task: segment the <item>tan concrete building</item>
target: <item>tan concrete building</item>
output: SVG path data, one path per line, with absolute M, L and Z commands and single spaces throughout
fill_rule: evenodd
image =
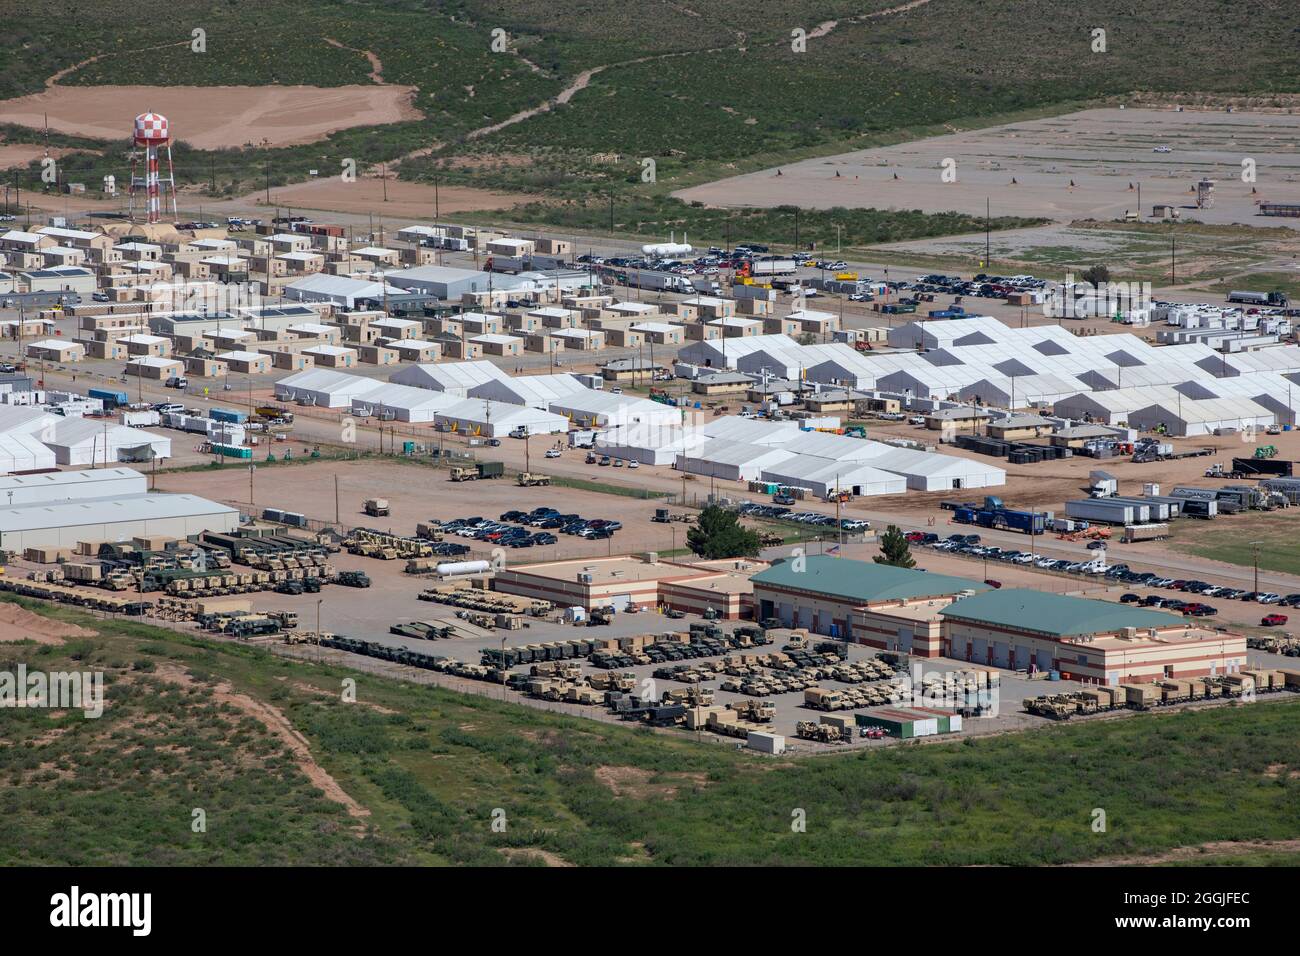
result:
M 28 358 L 53 362 L 64 363 L 78 362 L 86 357 L 86 348 L 82 343 L 71 340 L 53 338 L 32 342 L 26 346 L 25 353 Z
M 310 356 L 313 360 L 316 366 L 330 368 L 354 368 L 359 359 L 357 350 L 349 347 L 330 345 L 318 345 L 303 349 L 303 354 Z
M 216 355 L 218 360 L 225 363 L 232 372 L 244 374 L 265 374 L 270 372 L 273 366 L 271 357 L 263 353 L 237 350 Z
M 1183 678 L 1234 673 L 1248 666 L 1244 635 L 1208 630 L 1170 613 L 1111 602 L 1023 589 L 1001 589 L 967 597 L 942 609 L 944 655 L 981 664 L 1035 671 L 1057 671 L 1063 678 L 1115 686 L 1121 683 L 1143 683 L 1165 678 Z
M 754 576 L 754 613 L 759 621 L 776 617 L 784 626 L 805 628 L 814 633 L 924 657 L 940 656 L 942 641 L 942 619 L 939 612 L 958 598 L 989 590 L 986 584 L 963 578 L 836 557 L 817 555 L 782 560 Z
M 767 567 L 763 562 L 738 559 L 690 564 L 661 560 L 655 554 L 640 556 L 622 556 L 541 563 L 510 568 L 497 574 L 493 586 L 497 591 L 550 601 L 560 607 L 579 606 L 589 610 L 610 605 L 621 611 L 630 606 L 646 609 L 669 607 L 699 614 L 711 607 L 728 620 L 751 615 L 753 590 L 749 580 L 754 571 Z
M 124 371 L 129 376 L 137 376 L 157 380 L 165 380 L 170 377 L 183 375 L 184 369 L 183 363 L 178 360 L 156 356 L 140 356 L 129 361 L 126 365 Z

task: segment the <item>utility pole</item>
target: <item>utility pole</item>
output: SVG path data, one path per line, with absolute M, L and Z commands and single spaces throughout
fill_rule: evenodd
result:
M 1253 589 L 1257 596 L 1259 591 L 1259 551 L 1260 541 L 1251 541 L 1253 557 L 1253 574 L 1254 584 Z
M 336 524 L 340 524 L 339 486 L 338 474 L 334 475 L 335 520 Z
M 1176 238 L 1171 237 L 1171 285 L 1176 284 Z
M 986 196 L 986 221 L 985 226 L 986 244 L 984 266 L 986 273 L 990 268 L 990 208 L 991 210 L 990 198 Z
M 266 202 L 269 206 L 271 200 L 270 197 L 270 162 L 268 158 L 265 164 L 265 191 Z
M 842 499 L 838 473 L 836 479 L 836 514 L 837 536 L 838 536 L 836 558 L 842 557 L 843 543 L 844 545 L 841 510 Z

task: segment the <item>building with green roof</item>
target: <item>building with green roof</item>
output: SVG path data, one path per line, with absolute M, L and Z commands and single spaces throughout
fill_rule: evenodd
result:
M 829 556 L 809 556 L 783 559 L 751 577 L 757 619 L 779 619 L 781 624 L 872 646 L 924 656 L 938 656 L 941 646 L 941 620 L 937 613 L 957 598 L 989 590 L 987 585 L 970 579 Z
M 992 590 L 965 598 L 951 605 L 942 612 L 945 618 L 1008 627 L 1058 638 L 1117 633 L 1127 628 L 1152 629 L 1185 627 L 1184 618 L 1169 613 L 1115 602 L 1026 589 Z
M 1125 682 L 1231 673 L 1246 665 L 1245 638 L 1241 635 L 1210 631 L 1178 615 L 1108 601 L 1025 589 L 1002 589 L 973 594 L 946 605 L 939 613 L 943 623 L 943 655 L 986 665 L 1033 671 L 1059 671 L 1063 677 L 1113 685 Z

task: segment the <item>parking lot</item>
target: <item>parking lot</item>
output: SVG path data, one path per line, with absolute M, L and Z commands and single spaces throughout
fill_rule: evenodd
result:
M 1220 602 L 1241 601 L 1248 616 L 1256 608 L 1260 609 L 1259 627 L 1274 627 L 1288 624 L 1288 616 L 1277 609 L 1300 607 L 1300 592 L 1284 594 L 1263 590 L 1259 591 L 1193 578 L 1173 578 L 1148 570 L 1138 570 L 1125 563 L 1107 563 L 1105 541 L 1093 541 L 1095 557 L 1089 560 L 1057 558 L 1034 551 L 1000 547 L 982 543 L 981 535 L 973 533 L 953 533 L 941 538 L 937 533 L 916 531 L 908 534 L 909 541 L 934 553 L 959 555 L 983 561 L 986 569 L 989 561 L 1070 576 L 1081 580 L 1083 588 L 1095 585 L 1140 589 L 1123 591 L 1117 598 L 1120 603 L 1164 610 L 1194 618 L 1212 618 L 1220 613 Z M 1200 598 L 1218 598 L 1213 605 Z

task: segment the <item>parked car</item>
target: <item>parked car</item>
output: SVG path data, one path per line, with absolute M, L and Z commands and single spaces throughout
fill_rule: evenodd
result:
M 1261 626 L 1278 626 L 1285 625 L 1288 621 L 1288 616 L 1283 614 L 1273 613 L 1264 616 L 1261 620 Z

